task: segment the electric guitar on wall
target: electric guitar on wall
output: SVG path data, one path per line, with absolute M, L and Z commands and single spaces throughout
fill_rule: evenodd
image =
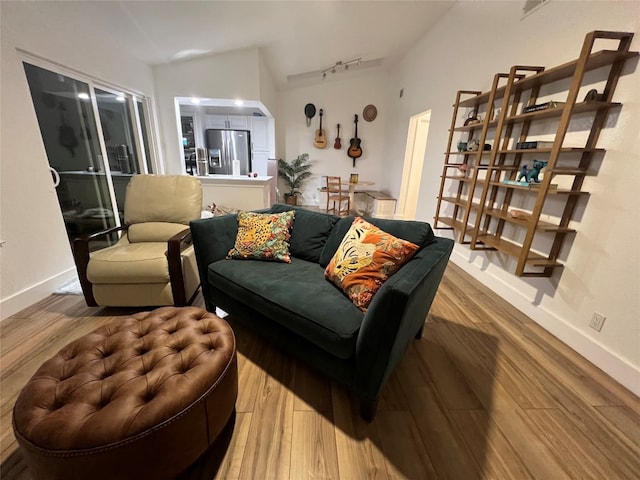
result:
M 340 124 L 337 124 L 337 135 L 334 144 L 334 148 L 336 149 L 340 149 L 342 148 L 340 136 Z
M 349 157 L 353 159 L 353 165 L 355 168 L 355 160 L 362 156 L 361 140 L 358 136 L 357 130 L 358 118 L 357 113 L 354 117 L 355 129 L 355 136 L 350 139 L 350 145 L 347 152 Z
M 326 148 L 327 144 L 326 136 L 325 132 L 322 128 L 323 109 L 320 109 L 319 113 L 320 119 L 320 127 L 316 131 L 314 142 L 314 146 L 317 148 L 322 149 Z

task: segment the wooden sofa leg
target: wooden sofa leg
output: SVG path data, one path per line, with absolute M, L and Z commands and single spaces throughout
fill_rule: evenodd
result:
M 364 399 L 361 399 L 360 406 L 360 414 L 361 418 L 367 422 L 371 422 L 374 418 L 376 413 L 378 401 L 377 399 L 373 401 L 368 400 Z
M 419 330 L 415 336 L 415 339 L 421 339 L 422 337 L 423 332 L 424 328 L 424 323 L 421 328 Z

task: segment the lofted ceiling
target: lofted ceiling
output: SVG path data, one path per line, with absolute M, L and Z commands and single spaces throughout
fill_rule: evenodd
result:
M 393 64 L 440 19 L 453 4 L 454 0 L 382 1 L 170 1 L 63 1 L 25 2 L 42 18 L 72 26 L 79 35 L 88 34 L 101 38 L 115 49 L 124 52 L 147 64 L 156 65 L 194 57 L 258 46 L 277 85 L 281 88 L 287 85 L 287 77 L 321 71 L 339 61 L 357 58 L 384 66 Z

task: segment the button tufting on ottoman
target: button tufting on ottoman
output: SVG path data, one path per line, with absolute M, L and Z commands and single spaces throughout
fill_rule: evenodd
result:
M 235 338 L 229 325 L 216 315 L 194 307 L 166 307 L 115 321 L 72 342 L 41 366 L 20 393 L 13 411 L 13 428 L 22 452 L 34 478 L 59 479 L 167 479 L 176 477 L 205 452 L 228 423 L 233 421 L 237 389 L 237 372 Z

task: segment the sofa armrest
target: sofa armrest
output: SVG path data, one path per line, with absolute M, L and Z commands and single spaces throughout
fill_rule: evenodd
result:
M 210 288 L 208 280 L 208 268 L 210 264 L 225 258 L 230 250 L 234 246 L 238 231 L 237 214 L 228 215 L 191 221 L 190 228 L 203 295 L 206 302 L 210 295 Z
M 413 338 L 423 326 L 448 262 L 454 243 L 451 239 L 436 237 L 435 241 L 422 249 L 405 265 L 388 280 L 375 295 L 364 317 L 356 345 L 356 372 L 359 388 L 365 397 L 372 401 L 376 399 L 380 390 L 395 367 L 400 361 Z

